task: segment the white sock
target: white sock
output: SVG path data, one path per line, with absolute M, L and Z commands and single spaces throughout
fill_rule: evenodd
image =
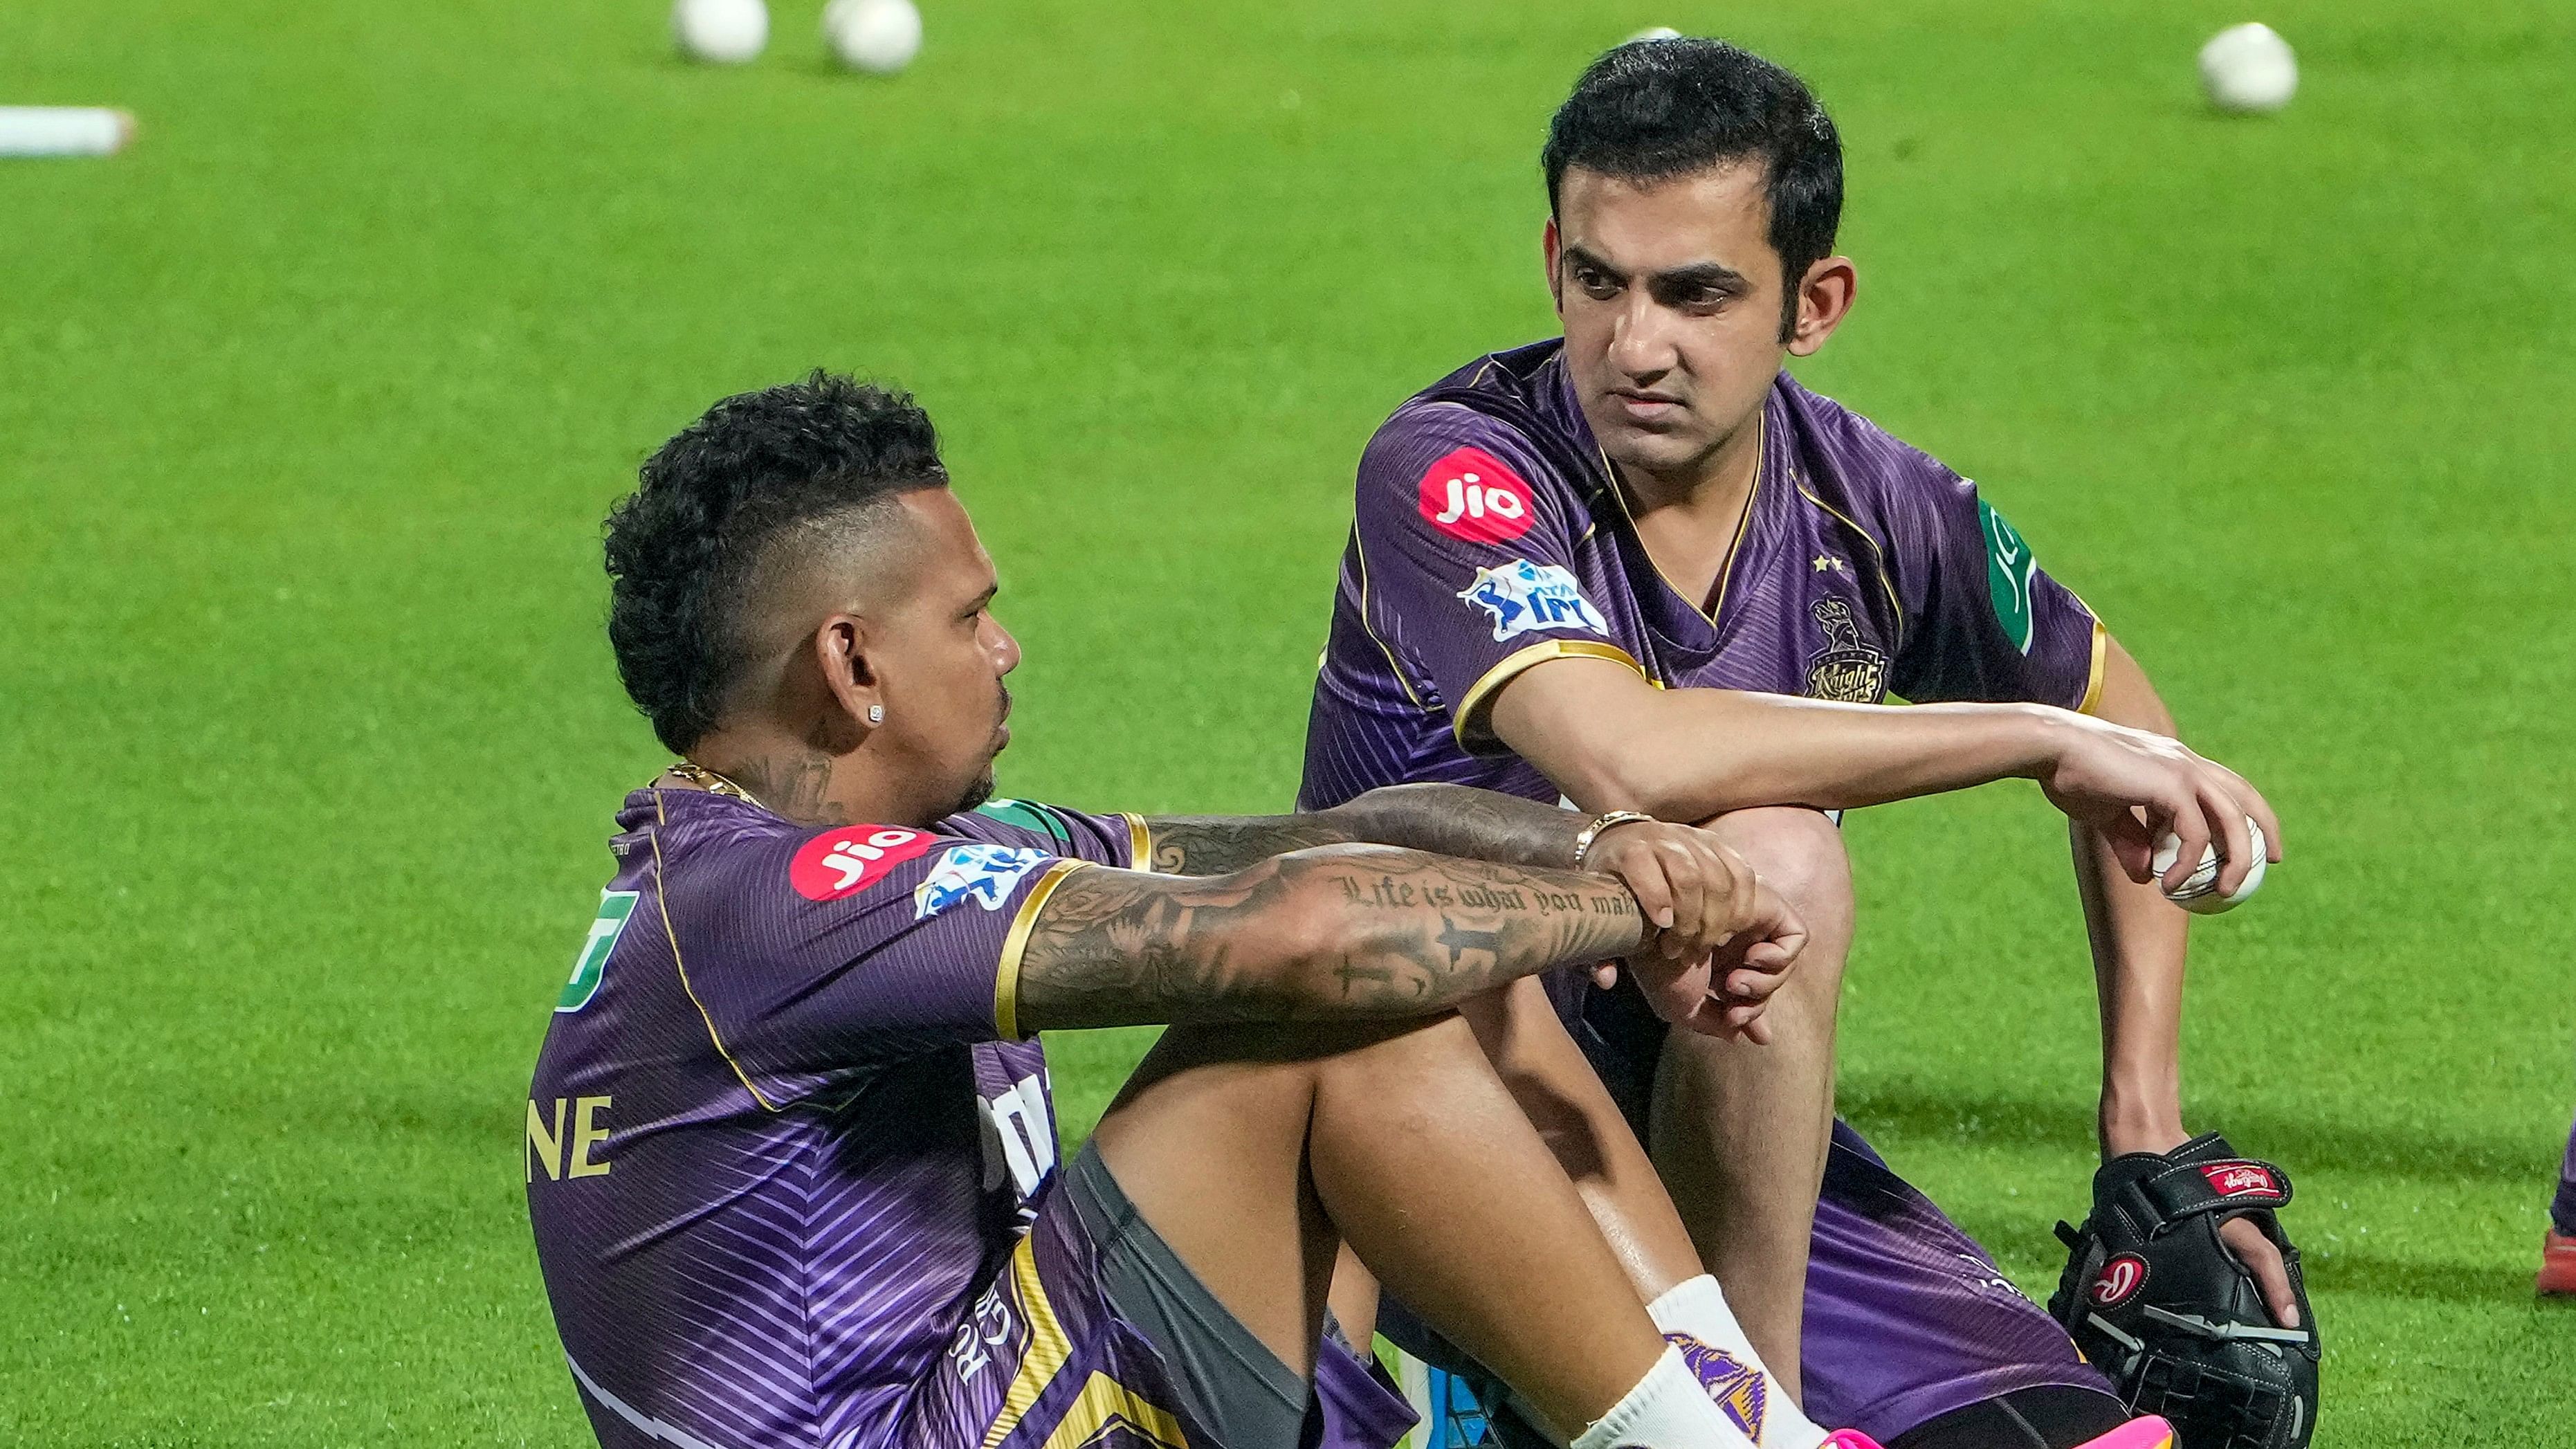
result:
M 1719 1283 L 1710 1275 L 1701 1275 L 1672 1288 L 1647 1307 L 1658 1330 L 1697 1340 L 1701 1351 L 1687 1356 L 1712 1400 L 1762 1449 L 1818 1449 L 1826 1433 L 1809 1419 L 1762 1363 L 1728 1305 Z
M 1570 1449 L 1751 1449 L 1751 1443 L 1717 1407 L 1678 1349 L 1668 1345 L 1651 1370 L 1608 1412 L 1573 1440 Z

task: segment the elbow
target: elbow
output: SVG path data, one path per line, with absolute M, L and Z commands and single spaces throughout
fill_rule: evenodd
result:
M 1647 747 L 1617 752 L 1606 757 L 1586 757 L 1573 763 L 1557 781 L 1567 797 L 1581 807 L 1591 811 L 1633 810 L 1665 820 L 1695 820 L 1715 812 L 1715 807 L 1703 808 L 1696 796 L 1708 793 L 1690 789 L 1694 782 L 1675 766 L 1668 751 Z

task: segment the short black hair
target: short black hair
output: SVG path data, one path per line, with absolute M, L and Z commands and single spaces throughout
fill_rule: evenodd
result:
M 1566 170 L 1578 167 L 1625 181 L 1651 183 L 1674 179 L 1734 161 L 1757 160 L 1766 168 L 1767 240 L 1781 259 L 1785 293 L 1782 338 L 1786 342 L 1797 317 L 1797 283 L 1813 263 L 1833 253 L 1844 191 L 1838 131 L 1808 87 L 1791 71 L 1720 40 L 1687 37 L 1625 43 L 1594 60 L 1553 118 L 1541 160 L 1553 217 Z
M 907 491 L 947 485 L 934 426 L 909 394 L 817 370 L 805 379 L 723 399 L 660 448 L 641 466 L 637 490 L 610 510 L 604 529 L 606 567 L 611 583 L 607 630 L 624 687 L 665 747 L 685 754 L 714 726 L 744 663 L 737 617 L 764 554 L 787 533 L 852 518 Z

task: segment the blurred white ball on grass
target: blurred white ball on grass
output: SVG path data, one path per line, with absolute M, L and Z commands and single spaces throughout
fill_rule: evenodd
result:
M 912 0 L 830 0 L 823 13 L 822 30 L 827 45 L 842 64 L 854 70 L 875 74 L 890 74 L 901 71 L 917 56 L 923 40 L 923 21 Z
M 691 59 L 710 64 L 744 64 L 758 57 L 765 47 L 769 30 L 769 17 L 764 0 L 677 0 L 672 13 L 673 38 L 681 53 Z
M 2295 54 L 2284 39 L 2264 23 L 2250 22 L 2223 29 L 2200 49 L 2198 61 L 2201 78 L 2211 103 L 2219 110 L 2233 114 L 2266 114 L 2279 111 L 2294 97 L 2299 80 Z

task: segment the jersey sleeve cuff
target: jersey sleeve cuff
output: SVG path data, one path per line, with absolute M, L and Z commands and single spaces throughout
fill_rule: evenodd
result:
M 1122 817 L 1128 824 L 1131 850 L 1129 868 L 1139 871 L 1151 871 L 1151 832 L 1146 817 L 1132 812 L 1122 812 Z
M 1491 747 L 1491 738 L 1484 725 L 1493 700 L 1501 687 L 1534 666 L 1557 658 L 1578 657 L 1602 659 L 1622 664 L 1652 682 L 1636 658 L 1614 645 L 1580 640 L 1551 639 L 1522 648 L 1495 664 L 1466 691 L 1453 712 L 1452 729 L 1458 744 L 1472 754 Z
M 2106 629 L 2096 617 L 2092 626 L 2088 680 L 2077 709 L 2079 713 L 2090 715 L 2094 713 L 2104 685 L 2107 648 L 2109 637 Z
M 1067 876 L 1091 862 L 1067 859 L 1058 861 L 1044 872 L 1027 893 L 1008 930 L 999 955 L 994 990 L 994 1019 L 998 1036 L 1007 1041 L 1025 1040 L 1017 1024 L 1017 1000 L 1023 955 L 1038 916 L 1048 898 Z

